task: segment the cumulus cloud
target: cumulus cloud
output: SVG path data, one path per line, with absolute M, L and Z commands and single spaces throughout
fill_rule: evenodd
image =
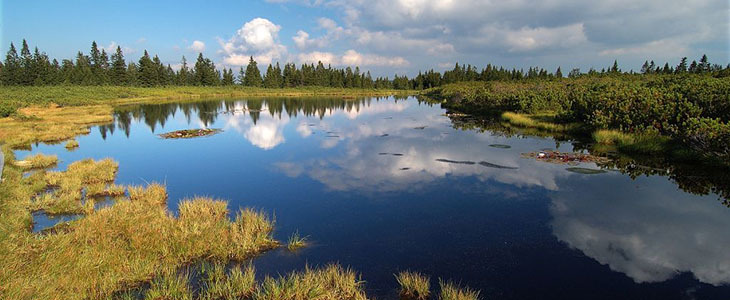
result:
M 111 41 L 109 45 L 105 46 L 106 47 L 102 46 L 102 48 L 110 55 L 116 52 L 117 47 L 120 46 L 123 53 L 125 55 L 133 54 L 136 53 L 136 50 L 132 48 L 125 46 L 121 46 L 116 42 L 115 41 Z
M 264 18 L 256 18 L 244 24 L 241 28 L 237 30 L 235 35 L 227 40 L 218 39 L 221 48 L 220 52 L 223 56 L 223 63 L 229 65 L 243 65 L 247 63 L 249 56 L 253 56 L 258 63 L 264 64 L 268 64 L 275 60 L 285 57 L 287 51 L 286 46 L 280 43 L 278 36 L 281 27 Z
M 202 53 L 205 49 L 206 46 L 204 42 L 198 40 L 194 40 L 188 47 L 188 49 L 198 53 Z
M 397 56 L 390 57 L 371 54 L 363 54 L 351 49 L 346 51 L 341 55 L 336 55 L 330 52 L 322 52 L 316 51 L 305 53 L 301 53 L 297 56 L 299 61 L 303 63 L 316 63 L 320 61 L 324 64 L 351 66 L 376 66 L 399 67 L 408 66 L 409 62 L 405 58 Z

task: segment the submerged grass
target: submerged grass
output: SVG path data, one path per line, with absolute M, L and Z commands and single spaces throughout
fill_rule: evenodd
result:
M 401 298 L 405 299 L 420 300 L 428 299 L 430 292 L 430 279 L 428 276 L 415 272 L 403 271 L 396 275 L 396 279 L 401 288 L 400 293 Z

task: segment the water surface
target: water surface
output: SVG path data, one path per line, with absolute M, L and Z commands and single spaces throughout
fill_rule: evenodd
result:
M 296 253 L 276 249 L 254 260 L 259 273 L 276 275 L 314 265 L 336 262 L 361 272 L 369 295 L 380 299 L 397 297 L 397 284 L 392 274 L 406 269 L 431 274 L 434 287 L 439 277 L 453 280 L 482 291 L 484 299 L 729 299 L 730 289 L 730 211 L 722 202 L 723 187 L 713 184 L 715 176 L 689 174 L 675 166 L 641 173 L 643 165 L 592 173 L 600 167 L 587 162 L 576 166 L 548 163 L 521 157 L 521 153 L 550 149 L 564 151 L 580 150 L 580 144 L 551 138 L 508 134 L 498 130 L 457 129 L 439 106 L 406 99 L 391 98 L 350 100 L 320 98 L 217 101 L 120 107 L 115 114 L 115 123 L 94 128 L 91 134 L 77 138 L 81 147 L 71 153 L 59 145 L 39 145 L 31 151 L 60 155 L 59 170 L 78 159 L 111 157 L 120 163 L 117 184 L 166 183 L 170 195 L 169 208 L 175 212 L 179 200 L 199 195 L 229 200 L 232 212 L 241 207 L 258 207 L 276 215 L 276 237 L 283 241 L 295 231 L 308 236 L 313 245 Z M 225 130 L 217 135 L 195 139 L 163 140 L 156 134 L 190 128 L 217 128 Z

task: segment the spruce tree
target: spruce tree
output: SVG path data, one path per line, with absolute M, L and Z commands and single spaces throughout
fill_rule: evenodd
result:
M 158 85 L 158 69 L 157 67 L 150 57 L 147 51 L 145 50 L 143 55 L 139 61 L 138 79 L 139 85 L 147 87 L 154 86 Z
M 556 71 L 555 73 L 555 77 L 561 79 L 559 78 L 563 78 L 563 74 L 561 70 L 560 66 L 559 66 Z
M 83 85 L 90 85 L 94 84 L 94 77 L 93 72 L 91 66 L 90 58 L 79 51 L 77 54 L 76 61 L 71 82 L 76 84 Z
M 24 85 L 29 85 L 33 84 L 34 79 L 34 75 L 32 70 L 33 62 L 33 58 L 30 51 L 27 43 L 24 38 L 22 45 L 20 57 L 21 57 L 21 62 L 20 66 L 21 68 L 21 72 L 19 80 L 19 84 Z
M 246 69 L 244 81 L 246 86 L 253 87 L 262 87 L 262 80 L 261 75 L 256 62 L 251 55 L 248 65 Z
M 675 73 L 686 73 L 687 71 L 688 66 L 687 63 L 687 57 L 683 57 L 681 60 L 680 64 L 676 66 Z
M 181 67 L 177 75 L 177 84 L 180 85 L 187 85 L 189 82 L 190 73 L 185 56 L 183 56 L 181 62 Z
M 1 79 L 3 85 L 18 85 L 21 73 L 21 65 L 20 58 L 13 43 L 11 41 L 10 47 L 6 55 Z
M 124 57 L 123 53 L 120 46 L 118 46 L 115 53 L 111 57 L 112 63 L 110 73 L 111 84 L 116 85 L 124 85 L 128 83 L 127 76 L 127 66 Z

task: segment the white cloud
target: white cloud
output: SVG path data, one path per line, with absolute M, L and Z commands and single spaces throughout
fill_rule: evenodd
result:
M 220 53 L 223 55 L 223 60 L 225 64 L 234 65 L 245 65 L 248 61 L 248 56 L 253 56 L 258 63 L 264 64 L 268 64 L 277 59 L 281 59 L 286 55 L 287 51 L 286 47 L 279 42 L 278 35 L 281 27 L 264 18 L 256 18 L 244 24 L 241 28 L 237 30 L 235 35 L 227 41 L 220 39 L 218 41 L 221 47 Z
M 327 40 L 324 38 L 309 39 L 310 35 L 306 32 L 302 30 L 299 30 L 296 35 L 292 38 L 297 48 L 301 50 L 304 50 L 312 48 L 321 48 L 327 46 Z
M 301 53 L 297 55 L 299 62 L 306 63 L 316 63 L 320 61 L 324 64 L 338 65 L 343 66 L 378 66 L 399 67 L 408 66 L 409 62 L 405 58 L 397 56 L 390 57 L 371 54 L 363 54 L 353 50 L 347 50 L 343 55 L 339 56 L 330 52 L 322 52 L 316 51 L 305 53 Z
M 115 41 L 111 41 L 109 45 L 105 47 L 101 47 L 107 52 L 109 56 L 116 52 L 117 47 L 121 45 L 118 45 Z M 136 50 L 132 48 L 124 46 L 121 46 L 122 51 L 124 55 L 127 55 L 136 53 Z
M 204 42 L 198 40 L 194 40 L 191 45 L 188 46 L 188 49 L 193 51 L 197 53 L 202 53 L 205 49 L 206 46 Z

